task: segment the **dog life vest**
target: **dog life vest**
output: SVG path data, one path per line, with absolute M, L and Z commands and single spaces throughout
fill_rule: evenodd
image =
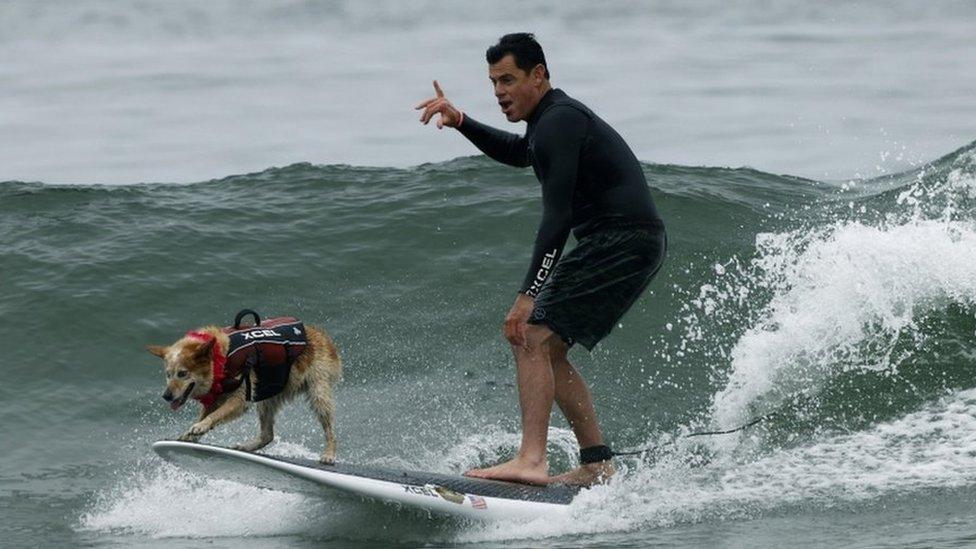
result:
M 292 365 L 305 349 L 307 340 L 303 323 L 294 317 L 280 317 L 259 321 L 256 325 L 239 327 L 240 314 L 234 325 L 221 330 L 229 337 L 229 345 L 225 356 L 220 354 L 219 345 L 214 346 L 213 355 L 214 377 L 211 391 L 198 400 L 205 405 L 211 405 L 218 395 L 236 390 L 241 384 L 245 384 L 245 398 L 250 401 L 261 401 L 277 395 L 284 389 L 288 381 Z M 208 334 L 194 332 L 187 334 L 202 339 L 213 338 Z M 252 388 L 250 374 L 253 370 L 256 381 Z
M 279 317 L 266 320 L 255 326 L 239 328 L 228 327 L 223 329 L 230 339 L 224 376 L 231 377 L 243 376 L 245 385 L 250 385 L 247 373 L 253 370 L 256 375 L 256 384 L 253 390 L 248 390 L 245 395 L 248 400 L 259 401 L 276 396 L 284 389 L 288 381 L 292 364 L 305 349 L 307 342 L 304 325 L 300 320 L 292 317 Z

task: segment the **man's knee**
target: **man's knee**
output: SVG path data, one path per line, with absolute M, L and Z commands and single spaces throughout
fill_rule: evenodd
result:
M 567 355 L 569 348 L 558 334 L 553 333 L 553 337 L 550 342 L 548 348 L 550 360 L 554 366 L 556 366 L 567 362 Z
M 567 349 L 561 338 L 545 325 L 528 324 L 525 333 L 525 346 L 512 346 L 516 353 L 522 352 L 547 356 L 551 359 L 560 357 L 564 359 Z

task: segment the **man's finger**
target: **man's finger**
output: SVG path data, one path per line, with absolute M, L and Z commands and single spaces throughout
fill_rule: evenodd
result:
M 434 80 L 433 83 L 434 88 L 436 92 L 437 97 L 439 98 L 443 98 L 444 96 L 442 89 L 441 89 L 437 80 Z
M 415 111 L 425 107 L 439 98 L 435 97 L 424 101 L 419 104 L 415 107 Z
M 434 114 L 440 112 L 443 105 L 443 100 L 435 100 L 435 102 L 427 106 L 421 117 L 421 121 L 425 124 L 427 124 Z

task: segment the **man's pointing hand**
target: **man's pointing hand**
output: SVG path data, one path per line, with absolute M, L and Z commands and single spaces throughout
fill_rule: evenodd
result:
M 463 120 L 463 114 L 447 100 L 437 81 L 433 80 L 433 86 L 437 96 L 424 101 L 416 106 L 415 110 L 424 109 L 420 117 L 420 121 L 426 125 L 435 114 L 440 114 L 437 124 L 438 130 L 445 126 L 457 128 Z

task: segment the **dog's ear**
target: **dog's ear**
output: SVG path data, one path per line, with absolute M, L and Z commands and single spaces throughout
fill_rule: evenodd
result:
M 154 345 L 148 345 L 146 348 L 148 352 L 158 357 L 163 358 L 165 357 L 168 348 L 166 346 Z
M 216 337 L 205 342 L 194 352 L 194 356 L 199 359 L 209 359 L 211 356 L 213 347 L 216 343 Z

